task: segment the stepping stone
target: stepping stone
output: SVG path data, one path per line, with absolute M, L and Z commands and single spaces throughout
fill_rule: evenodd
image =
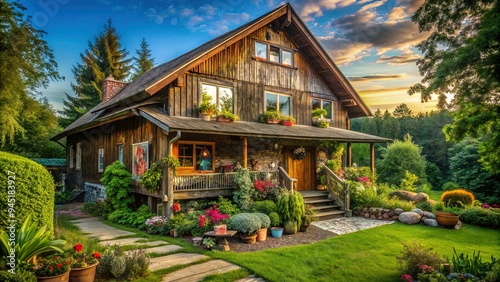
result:
M 168 282 L 172 281 L 181 282 L 187 282 L 198 281 L 202 280 L 205 276 L 213 274 L 219 274 L 227 272 L 238 269 L 240 269 L 240 267 L 234 264 L 221 260 L 213 260 L 204 263 L 190 266 L 168 274 L 162 278 L 162 282 Z
M 149 261 L 151 262 L 149 269 L 152 271 L 169 268 L 175 266 L 179 265 L 188 264 L 199 260 L 208 258 L 208 257 L 200 254 L 190 253 L 177 253 L 179 254 L 174 254 L 166 256 L 159 257 L 153 258 Z
M 183 248 L 177 245 L 168 245 L 166 246 L 161 246 L 152 248 L 148 248 L 144 249 L 145 252 L 149 254 L 152 253 L 161 254 L 165 254 L 177 251 L 178 250 L 182 249 Z M 126 254 L 132 252 L 130 251 L 125 251 Z
M 233 282 L 265 282 L 265 280 L 264 279 L 259 277 L 255 277 L 254 275 L 251 275 L 245 278 L 241 279 L 240 279 L 236 281 Z
M 118 229 L 104 224 L 95 218 L 82 219 L 74 221 L 75 225 L 79 227 L 82 232 L 87 234 L 89 237 L 93 237 L 99 240 L 107 240 L 123 236 L 134 235 L 135 233 Z
M 138 241 L 145 240 L 145 238 L 132 237 L 134 238 L 125 238 L 121 239 L 109 240 L 99 242 L 101 245 L 106 246 L 121 245 L 119 246 L 135 245 L 139 245 L 156 246 L 170 244 L 168 243 L 169 242 L 157 240 L 159 241 L 143 242 L 138 242 Z

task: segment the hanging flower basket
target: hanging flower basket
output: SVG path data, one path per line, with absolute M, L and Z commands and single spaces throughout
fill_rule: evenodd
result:
M 305 155 L 305 148 L 301 147 L 297 148 L 293 151 L 294 158 L 297 160 L 301 160 L 304 159 Z

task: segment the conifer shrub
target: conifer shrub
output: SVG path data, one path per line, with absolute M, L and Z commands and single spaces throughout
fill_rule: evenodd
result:
M 462 189 L 458 189 L 456 190 L 446 191 L 442 194 L 441 201 L 448 207 L 454 207 L 471 206 L 474 202 L 475 199 L 474 194 L 466 190 Z
M 116 210 L 123 209 L 127 209 L 129 204 L 133 203 L 134 198 L 129 195 L 134 191 L 131 186 L 132 182 L 132 176 L 127 170 L 124 164 L 123 165 L 120 161 L 116 161 L 110 165 L 106 167 L 105 171 L 101 180 L 106 189 L 106 196 L 107 200 L 112 206 Z
M 0 217 L 0 229 L 4 230 L 10 225 L 8 220 L 15 220 L 22 223 L 31 214 L 32 220 L 40 226 L 46 225 L 48 232 L 53 233 L 54 207 L 54 195 L 55 187 L 53 179 L 50 173 L 41 165 L 24 157 L 4 152 L 0 152 L 0 188 L 0 208 L 3 216 Z

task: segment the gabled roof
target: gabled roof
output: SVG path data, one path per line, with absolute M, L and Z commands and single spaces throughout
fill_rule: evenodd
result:
M 369 109 L 364 103 L 358 94 L 305 24 L 291 5 L 287 3 L 248 23 L 217 37 L 186 53 L 172 60 L 158 66 L 146 72 L 130 83 L 121 91 L 107 102 L 102 102 L 72 124 L 62 132 L 51 139 L 56 140 L 76 131 L 88 128 L 88 122 L 96 123 L 101 119 L 109 119 L 108 115 L 116 115 L 116 113 L 103 113 L 114 108 L 124 108 L 138 107 L 137 103 L 141 102 L 158 92 L 167 85 L 200 63 L 208 56 L 214 55 L 257 30 L 271 23 L 279 23 L 281 30 L 285 32 L 317 72 L 324 80 L 335 95 L 342 101 L 354 101 L 354 105 L 346 107 L 349 117 L 354 118 L 372 115 Z

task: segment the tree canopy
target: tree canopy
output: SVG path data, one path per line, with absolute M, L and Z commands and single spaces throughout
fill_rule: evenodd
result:
M 25 7 L 18 2 L 12 2 L 4 0 L 0 0 L 0 102 L 0 147 L 14 143 L 15 138 L 30 133 L 26 119 L 33 117 L 38 123 L 34 126 L 50 129 L 55 126 L 51 121 L 45 122 L 37 111 L 38 109 L 37 90 L 41 87 L 47 87 L 50 81 L 60 79 L 52 51 L 48 46 L 47 42 L 43 40 L 44 32 L 33 27 L 30 19 L 24 16 Z
M 88 43 L 89 47 L 83 54 L 80 54 L 81 62 L 76 64 L 72 70 L 76 83 L 71 85 L 74 92 L 75 96 L 66 95 L 66 99 L 64 102 L 63 116 L 60 122 L 63 127 L 66 127 L 102 101 L 102 83 L 106 77 L 111 76 L 117 80 L 125 80 L 129 77 L 131 68 L 131 59 L 127 58 L 128 54 L 127 50 L 121 46 L 120 37 L 110 19 L 104 26 L 102 31 L 96 36 L 93 41 Z
M 134 75 L 132 76 L 132 80 L 136 79 L 138 77 L 145 72 L 153 68 L 154 64 L 154 58 L 152 58 L 151 50 L 149 49 L 149 45 L 145 39 L 146 38 L 142 38 L 140 45 L 140 48 L 135 50 L 136 54 L 136 55 L 133 59 L 133 63 Z
M 475 138 L 481 137 L 479 145 L 480 160 L 486 169 L 493 173 L 500 174 L 500 105 L 499 101 L 500 73 L 500 23 L 500 1 L 485 0 L 460 2 L 447 0 L 426 0 L 411 18 L 418 24 L 420 31 L 432 32 L 429 38 L 420 43 L 417 47 L 423 52 L 424 57 L 417 62 L 420 72 L 423 77 L 421 82 L 411 87 L 409 91 L 410 95 L 420 93 L 422 102 L 430 100 L 433 94 L 438 95 L 438 106 L 442 108 L 448 107 L 453 110 L 454 122 L 444 129 L 448 139 L 455 141 L 459 141 L 468 136 Z M 446 99 L 448 94 L 453 94 L 454 98 L 448 103 Z

